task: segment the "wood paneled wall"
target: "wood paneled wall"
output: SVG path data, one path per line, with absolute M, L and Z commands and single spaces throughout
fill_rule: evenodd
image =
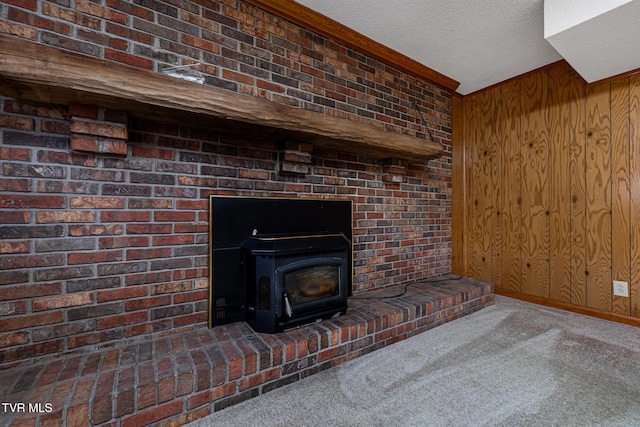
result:
M 456 273 L 494 282 L 497 289 L 640 319 L 640 73 L 588 84 L 563 61 L 457 100 L 453 104 L 454 181 L 453 186 L 454 215 L 453 268 Z M 622 280 L 630 283 L 630 298 L 613 296 L 611 280 Z

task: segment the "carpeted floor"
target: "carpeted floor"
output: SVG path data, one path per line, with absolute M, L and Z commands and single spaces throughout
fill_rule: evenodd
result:
M 542 426 L 640 426 L 640 328 L 619 324 L 497 296 L 495 305 L 457 320 L 243 403 L 233 406 L 192 423 L 189 427 L 223 426 Z

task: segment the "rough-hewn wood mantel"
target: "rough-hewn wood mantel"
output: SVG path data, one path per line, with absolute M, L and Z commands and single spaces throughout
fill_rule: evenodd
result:
M 261 98 L 237 93 L 210 86 L 185 81 L 156 72 L 69 52 L 10 36 L 0 35 L 0 92 L 6 95 L 42 102 L 57 103 L 82 102 L 125 110 L 134 115 L 167 115 L 166 111 L 187 112 L 206 118 L 227 120 L 231 122 L 249 123 L 272 129 L 289 132 L 308 141 L 327 146 L 336 145 L 346 150 L 381 157 L 396 157 L 416 160 L 436 156 L 442 152 L 442 146 L 435 142 L 403 134 L 385 131 L 379 128 L 315 112 L 280 104 Z

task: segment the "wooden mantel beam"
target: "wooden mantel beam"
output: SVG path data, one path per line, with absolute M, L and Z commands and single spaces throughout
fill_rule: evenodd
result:
M 167 110 L 196 114 L 201 117 L 253 124 L 280 131 L 286 131 L 313 143 L 338 146 L 349 151 L 380 157 L 395 157 L 413 159 L 423 159 L 439 155 L 443 149 L 440 144 L 425 139 L 383 130 L 376 127 L 311 111 L 280 104 L 258 97 L 232 92 L 215 87 L 182 80 L 164 74 L 61 50 L 56 48 L 5 35 L 0 35 L 0 92 L 9 95 L 42 102 L 62 103 L 76 101 L 117 108 L 128 111 L 134 115 L 143 111 Z

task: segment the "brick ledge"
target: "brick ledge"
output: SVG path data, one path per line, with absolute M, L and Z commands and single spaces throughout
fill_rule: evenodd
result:
M 24 412 L 0 413 L 0 424 L 19 426 L 47 425 L 51 423 L 66 425 L 118 425 L 122 427 L 146 425 L 181 425 L 269 391 L 479 310 L 494 303 L 493 284 L 472 279 L 448 277 L 435 282 L 418 283 L 408 287 L 404 296 L 388 299 L 372 299 L 400 294 L 405 286 L 396 286 L 359 294 L 350 300 L 347 314 L 338 318 L 308 325 L 273 335 L 255 333 L 245 322 L 209 329 L 199 329 L 91 353 L 72 354 L 35 365 L 20 366 L 0 372 L 0 395 L 5 396 L 3 402 L 32 404 Z

